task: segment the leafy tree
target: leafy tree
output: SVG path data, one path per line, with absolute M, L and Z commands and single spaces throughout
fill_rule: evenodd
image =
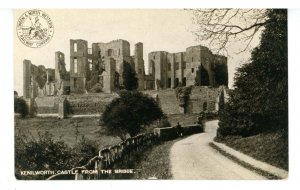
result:
M 119 98 L 115 99 L 107 106 L 100 119 L 101 123 L 107 128 L 108 133 L 114 136 L 119 136 L 122 140 L 126 139 L 126 135 L 134 136 L 138 134 L 142 130 L 144 125 L 149 125 L 156 120 L 164 117 L 163 113 L 157 102 L 151 97 L 140 92 L 136 91 L 122 91 Z
M 123 62 L 123 84 L 126 90 L 136 90 L 138 87 L 138 78 L 136 77 L 136 73 L 135 71 L 129 63 L 125 62 Z
M 21 116 L 22 117 L 24 118 L 25 117 L 29 114 L 29 110 L 25 100 L 24 99 L 19 97 L 15 97 L 14 100 L 14 111 L 15 113 L 19 113 Z
M 230 93 L 230 97 L 229 101 L 220 115 L 220 122 L 219 135 L 224 135 L 237 134 L 248 135 L 270 130 L 279 130 L 287 131 L 288 123 L 288 71 L 287 48 L 287 10 L 274 9 L 267 11 L 268 20 L 262 35 L 260 44 L 252 53 L 250 62 L 238 69 L 235 78 L 234 90 Z
M 228 86 L 228 74 L 227 65 L 225 64 L 219 63 L 215 63 L 215 68 L 214 68 L 216 84 L 219 85 L 223 85 Z

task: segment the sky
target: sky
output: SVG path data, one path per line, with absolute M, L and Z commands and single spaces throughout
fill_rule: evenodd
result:
M 47 13 L 51 19 L 54 25 L 54 34 L 51 40 L 45 46 L 38 48 L 31 48 L 24 45 L 18 38 L 16 32 L 14 35 L 14 88 L 21 96 L 23 93 L 23 60 L 27 59 L 31 60 L 32 64 L 39 65 L 43 65 L 47 68 L 55 68 L 55 52 L 60 51 L 64 53 L 67 70 L 69 70 L 70 60 L 70 39 L 83 39 L 88 41 L 88 46 L 91 47 L 91 44 L 97 42 L 108 42 L 117 39 L 123 39 L 129 41 L 132 55 L 133 56 L 134 44 L 138 42 L 142 42 L 144 46 L 144 58 L 146 71 L 148 71 L 148 53 L 152 51 L 166 51 L 173 53 L 185 51 L 186 47 L 197 45 L 207 45 L 203 42 L 199 42 L 191 32 L 195 27 L 192 22 L 192 17 L 191 12 L 180 9 L 88 9 L 47 9 L 42 11 Z M 250 54 L 249 52 L 237 55 L 229 49 L 230 56 L 228 60 L 229 83 L 229 87 L 232 87 L 235 69 L 247 60 Z M 15 26 L 18 19 L 26 10 L 15 10 L 14 17 Z

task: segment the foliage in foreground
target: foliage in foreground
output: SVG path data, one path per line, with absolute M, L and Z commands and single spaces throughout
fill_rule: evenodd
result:
M 22 176 L 20 171 L 42 171 L 49 170 L 53 171 L 64 170 L 69 170 L 77 166 L 83 165 L 87 163 L 89 159 L 98 154 L 98 148 L 96 142 L 88 140 L 83 137 L 81 139 L 74 148 L 70 147 L 61 140 L 55 141 L 53 140 L 53 136 L 48 132 L 43 133 L 39 133 L 38 138 L 28 137 L 28 135 L 23 132 L 18 132 L 15 141 L 15 174 L 17 179 L 45 179 L 51 176 L 49 175 L 32 175 Z
M 120 97 L 115 99 L 107 106 L 100 119 L 100 122 L 103 123 L 107 130 L 110 135 L 117 136 L 124 140 L 126 137 L 126 135 L 134 136 L 138 134 L 142 130 L 144 126 L 148 126 L 153 122 L 164 117 L 164 115 L 160 107 L 156 101 L 151 97 L 140 92 L 136 91 L 124 91 L 120 93 Z
M 281 130 L 287 133 L 288 121 L 288 74 L 287 45 L 287 10 L 273 9 L 275 10 L 268 10 L 268 20 L 262 35 L 260 45 L 253 50 L 250 63 L 244 65 L 238 69 L 235 78 L 234 90 L 230 94 L 229 102 L 225 106 L 225 107 L 220 113 L 220 120 L 218 132 L 218 137 L 233 135 L 237 135 L 248 136 L 267 131 Z

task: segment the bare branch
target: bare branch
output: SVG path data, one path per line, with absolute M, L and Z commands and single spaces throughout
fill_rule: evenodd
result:
M 250 48 L 250 46 L 255 36 L 257 36 L 267 23 L 268 20 L 267 15 L 267 9 L 199 9 L 195 10 L 192 10 L 193 16 L 193 23 L 198 27 L 193 33 L 202 43 L 206 43 L 211 46 L 210 48 L 214 49 L 218 52 L 227 52 L 227 49 L 230 44 L 238 42 L 242 49 L 243 50 L 239 52 L 243 52 Z

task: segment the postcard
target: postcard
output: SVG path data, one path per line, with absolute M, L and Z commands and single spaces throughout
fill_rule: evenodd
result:
M 147 180 L 152 179 L 221 180 L 254 180 L 287 179 L 289 166 L 288 141 L 288 92 L 287 9 L 193 9 L 14 9 L 14 99 L 15 175 L 17 180 L 109 180 L 132 179 Z

